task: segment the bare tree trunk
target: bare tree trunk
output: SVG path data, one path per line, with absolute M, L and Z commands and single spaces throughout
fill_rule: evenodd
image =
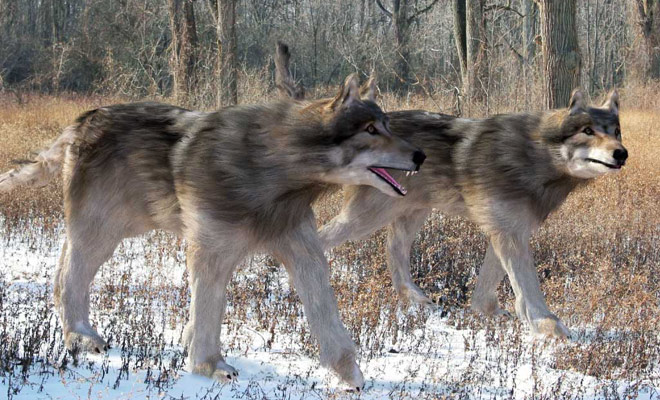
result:
M 398 77 L 403 86 L 407 86 L 410 82 L 410 71 L 409 64 L 410 60 L 409 37 L 410 33 L 409 30 L 410 22 L 408 18 L 409 10 L 409 1 L 405 0 L 394 0 L 393 5 L 392 16 L 398 56 L 396 60 L 395 67 Z
M 391 11 L 386 8 L 380 0 L 376 0 L 377 4 L 381 9 L 392 21 L 394 28 L 394 33 L 396 44 L 397 57 L 395 61 L 395 72 L 399 81 L 403 87 L 407 86 L 411 83 L 410 70 L 410 26 L 415 19 L 432 8 L 438 0 L 431 0 L 425 6 L 418 9 L 414 9 L 415 2 L 411 0 L 393 0 Z
M 524 6 L 523 35 L 524 50 L 523 54 L 526 64 L 531 64 L 536 53 L 536 42 L 537 28 L 538 8 L 534 0 L 523 0 Z
M 466 27 L 466 19 L 465 0 L 452 0 L 452 6 L 454 26 L 454 35 L 456 47 L 458 55 L 460 70 L 462 81 L 467 81 L 467 50 Z
M 189 105 L 191 101 L 191 93 L 193 93 L 196 87 L 195 82 L 195 67 L 197 59 L 197 35 L 193 4 L 193 0 L 169 0 L 168 4 L 170 16 L 170 25 L 172 38 L 170 64 L 173 77 L 173 95 L 176 102 L 182 105 Z
M 43 42 L 44 47 L 50 47 L 53 42 L 53 19 L 51 3 L 50 1 L 42 1 L 39 6 L 39 23 L 41 31 L 41 38 Z
M 485 82 L 487 62 L 484 9 L 485 0 L 452 0 L 454 23 L 454 35 L 460 63 L 463 96 L 470 102 L 482 102 L 485 98 Z
M 534 75 L 533 70 L 534 64 L 534 60 L 536 53 L 536 44 L 538 12 L 538 8 L 534 0 L 523 0 L 524 11 L 523 28 L 523 72 L 525 98 L 525 106 L 529 107 L 531 98 L 531 94 L 529 92 L 530 80 Z
M 567 106 L 573 89 L 579 86 L 580 80 L 581 58 L 578 45 L 576 26 L 576 7 L 575 0 L 539 0 L 541 19 L 542 47 L 544 63 L 545 88 L 545 105 L 549 108 L 557 108 Z
M 631 0 L 634 14 L 633 28 L 636 33 L 637 48 L 641 50 L 635 56 L 632 73 L 633 77 L 641 81 L 660 78 L 660 0 Z
M 486 85 L 484 81 L 486 74 L 487 65 L 486 54 L 486 34 L 484 13 L 484 8 L 485 0 L 468 0 L 466 3 L 466 36 L 468 60 L 469 69 L 467 69 L 468 95 L 472 101 L 480 102 L 484 100 L 486 94 L 484 89 Z
M 209 0 L 210 6 L 216 25 L 218 56 L 219 79 L 217 101 L 219 107 L 231 105 L 238 103 L 237 81 L 237 62 L 236 58 L 237 44 L 235 24 L 236 20 L 236 0 Z

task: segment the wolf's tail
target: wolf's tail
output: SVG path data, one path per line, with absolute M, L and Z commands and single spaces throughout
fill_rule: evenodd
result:
M 275 79 L 276 85 L 282 97 L 289 98 L 296 100 L 303 100 L 305 97 L 305 90 L 301 83 L 296 83 L 291 74 L 289 67 L 291 54 L 290 55 L 289 46 L 282 42 L 278 41 L 276 47 L 276 55 L 274 59 L 276 70 Z
M 40 152 L 37 156 L 35 160 L 29 162 L 21 167 L 16 168 L 0 175 L 0 193 L 10 191 L 19 186 L 31 186 L 40 187 L 45 185 L 53 179 L 62 169 L 63 164 L 67 148 L 73 143 L 76 137 L 78 130 L 76 126 L 68 126 L 50 147 Z

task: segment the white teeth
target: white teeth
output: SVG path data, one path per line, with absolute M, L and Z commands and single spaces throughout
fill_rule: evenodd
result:
M 410 176 L 410 171 L 407 171 L 406 174 L 406 176 Z

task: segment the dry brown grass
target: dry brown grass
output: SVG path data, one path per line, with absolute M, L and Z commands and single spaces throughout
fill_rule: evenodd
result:
M 579 372 L 600 378 L 654 379 L 653 373 L 660 360 L 660 340 L 657 330 L 660 314 L 660 184 L 660 116 L 657 112 L 628 110 L 622 114 L 623 141 L 630 153 L 629 162 L 620 174 L 600 179 L 569 197 L 565 205 L 551 217 L 534 238 L 533 245 L 543 288 L 550 306 L 577 334 L 576 340 L 554 346 L 554 368 Z M 418 235 L 413 254 L 413 271 L 418 283 L 440 303 L 452 324 L 460 328 L 486 328 L 488 343 L 514 355 L 520 354 L 525 330 L 515 323 L 485 320 L 466 311 L 474 281 L 485 251 L 486 239 L 474 225 L 460 218 L 448 218 L 435 212 Z M 427 311 L 401 312 L 408 309 L 400 303 L 391 287 L 383 250 L 384 234 L 378 231 L 370 240 L 347 244 L 331 252 L 332 276 L 344 320 L 359 344 L 362 356 L 366 358 L 379 354 L 399 338 L 423 326 L 429 316 Z M 30 157 L 31 152 L 45 146 L 83 110 L 113 102 L 102 98 L 48 97 L 28 97 L 26 104 L 18 105 L 10 98 L 0 98 L 0 172 L 12 168 L 11 160 Z M 272 281 L 274 267 L 260 269 L 259 275 L 233 283 L 228 316 L 229 321 L 244 321 L 249 310 L 259 326 L 273 335 L 295 335 L 310 353 L 316 351 L 306 326 L 300 322 L 301 307 L 293 294 L 276 293 L 278 285 Z M 61 223 L 61 196 L 58 181 L 42 189 L 23 189 L 0 196 L 0 215 L 4 216 L 6 236 L 14 234 L 57 237 L 54 227 Z M 118 307 L 129 293 L 121 276 L 115 285 L 104 285 L 94 299 L 94 307 L 116 316 Z M 168 319 L 173 330 L 186 319 L 187 286 L 163 288 L 169 309 Z M 153 262 L 155 268 L 160 265 L 157 258 L 181 248 L 180 240 L 158 236 L 149 239 L 156 250 Z M 316 206 L 321 223 L 335 215 L 341 205 L 341 193 Z M 387 108 L 435 108 L 430 101 L 398 100 L 386 96 Z M 501 301 L 512 310 L 512 294 L 506 283 L 501 286 Z M 115 340 L 132 337 L 129 331 L 115 332 L 110 324 Z M 258 299 L 276 296 L 277 302 L 261 304 Z M 228 337 L 241 325 L 230 322 Z M 502 360 L 502 369 L 510 368 L 510 360 Z M 476 377 L 465 374 L 465 385 Z M 227 348 L 241 345 L 230 341 Z M 647 99 L 645 104 L 657 104 Z

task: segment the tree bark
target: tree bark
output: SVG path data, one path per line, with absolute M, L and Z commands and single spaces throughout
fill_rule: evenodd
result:
M 523 78 L 525 83 L 524 87 L 525 103 L 526 107 L 530 106 L 531 99 L 530 86 L 530 80 L 534 75 L 533 71 L 534 65 L 534 61 L 536 54 L 536 43 L 538 23 L 538 8 L 534 0 L 523 0 L 524 13 L 523 22 Z
M 637 48 L 640 50 L 636 56 L 632 64 L 633 68 L 632 77 L 642 81 L 649 79 L 660 79 L 660 0 L 631 0 L 634 14 L 633 26 L 636 33 Z
M 460 64 L 463 97 L 470 102 L 482 102 L 485 97 L 486 62 L 487 62 L 484 9 L 485 0 L 453 0 L 452 4 L 454 20 L 454 36 Z
M 419 10 L 414 8 L 414 1 L 410 0 L 392 0 L 392 10 L 390 11 L 384 6 L 380 0 L 376 0 L 377 4 L 381 9 L 392 21 L 394 28 L 394 33 L 396 44 L 396 50 L 397 54 L 394 67 L 398 79 L 402 86 L 407 86 L 412 82 L 410 74 L 410 27 L 413 21 L 422 14 L 427 12 L 436 4 L 438 0 L 432 0 Z
M 170 16 L 170 24 L 172 40 L 170 49 L 171 51 L 170 66 L 173 78 L 173 96 L 177 104 L 186 106 L 190 105 L 192 94 L 196 88 L 195 81 L 195 67 L 197 59 L 197 35 L 193 4 L 193 0 L 169 0 L 168 4 Z
M 523 53 L 524 60 L 527 65 L 531 65 L 536 53 L 536 42 L 538 9 L 534 0 L 524 0 L 523 38 L 523 42 L 524 46 Z
M 409 63 L 410 59 L 409 38 L 410 33 L 409 30 L 410 22 L 408 19 L 410 5 L 408 0 L 393 0 L 392 20 L 394 25 L 394 32 L 396 40 L 397 50 L 397 56 L 395 66 L 398 77 L 403 86 L 407 86 L 411 81 Z
M 575 0 L 539 0 L 541 20 L 542 48 L 544 64 L 545 85 L 544 90 L 546 107 L 551 108 L 567 107 L 572 90 L 579 86 L 580 80 L 581 58 L 578 45 L 576 26 L 576 7 Z
M 236 18 L 236 0 L 209 0 L 211 10 L 216 24 L 216 28 L 218 52 L 218 70 L 219 80 L 217 98 L 218 107 L 222 107 L 238 103 L 237 78 L 237 61 L 236 57 L 237 47 L 236 28 L 235 30 Z

